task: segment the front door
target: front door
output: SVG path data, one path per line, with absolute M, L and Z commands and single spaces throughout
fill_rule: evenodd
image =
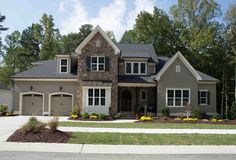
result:
M 131 111 L 131 105 L 132 97 L 131 92 L 127 89 L 123 91 L 121 97 L 121 103 L 122 107 L 121 105 L 121 111 L 126 111 L 127 112 Z

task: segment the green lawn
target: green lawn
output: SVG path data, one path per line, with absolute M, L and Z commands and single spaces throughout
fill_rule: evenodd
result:
M 99 123 L 81 122 L 60 122 L 60 126 L 64 126 L 81 127 L 88 127 L 107 128 L 154 128 L 171 129 L 236 129 L 236 125 L 220 124 L 199 124 L 181 123 Z
M 70 139 L 69 143 L 84 144 L 122 144 L 143 145 L 236 145 L 236 135 L 216 135 L 194 134 L 139 134 L 117 133 L 90 133 L 76 132 L 72 134 L 72 138 Z

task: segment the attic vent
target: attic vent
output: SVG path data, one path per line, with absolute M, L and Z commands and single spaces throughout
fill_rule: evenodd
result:
M 100 47 L 100 43 L 101 43 L 98 39 L 96 42 L 96 47 Z
M 180 72 L 180 65 L 176 65 L 176 72 Z

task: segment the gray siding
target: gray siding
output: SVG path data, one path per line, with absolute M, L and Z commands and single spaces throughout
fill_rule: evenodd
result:
M 182 62 L 179 58 L 177 58 L 174 63 L 170 66 L 162 76 L 159 81 L 157 85 L 157 109 L 159 114 L 160 112 L 161 107 L 166 106 L 166 89 L 169 88 L 186 88 L 190 89 L 190 102 L 192 107 L 197 106 L 198 106 L 198 87 L 198 83 L 196 79 L 193 75 Z M 207 107 L 208 106 L 202 107 L 208 112 L 214 112 L 215 110 L 215 85 L 201 85 L 199 87 L 203 88 L 208 86 L 212 93 L 211 96 L 211 106 Z M 170 107 L 172 115 L 173 114 L 180 113 L 184 113 L 184 107 Z M 181 70 L 180 72 L 176 72 L 175 67 L 176 65 L 180 65 Z
M 20 93 L 27 92 L 35 92 L 43 93 L 44 95 L 44 112 L 50 112 L 48 111 L 49 95 L 50 93 L 59 92 L 60 92 L 60 85 L 62 88 L 62 92 L 70 93 L 74 95 L 74 105 L 76 101 L 76 82 L 35 82 L 31 81 L 27 82 L 16 81 L 15 83 L 14 100 L 14 109 L 15 111 L 19 111 L 19 101 Z M 32 91 L 30 89 L 30 88 L 32 85 L 33 89 Z

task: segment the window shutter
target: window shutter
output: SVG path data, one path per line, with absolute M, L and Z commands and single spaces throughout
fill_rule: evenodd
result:
M 210 105 L 210 91 L 208 91 L 207 94 L 207 100 L 208 100 L 207 104 Z
M 198 91 L 198 104 L 200 104 L 200 91 Z
M 90 67 L 91 65 L 90 60 L 91 62 L 91 58 L 92 57 L 88 56 L 86 58 L 86 65 L 87 71 L 90 71 Z
M 110 58 L 109 57 L 105 57 L 105 71 L 109 71 L 110 69 Z

